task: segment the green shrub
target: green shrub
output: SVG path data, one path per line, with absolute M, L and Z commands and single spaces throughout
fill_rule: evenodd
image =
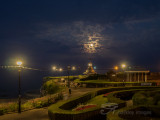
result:
M 43 87 L 45 91 L 49 94 L 53 94 L 57 92 L 57 90 L 58 92 L 60 88 L 59 85 L 58 85 L 51 80 L 52 81 L 46 81 L 48 82 L 44 83 Z
M 145 104 L 145 103 L 147 99 L 145 95 L 141 93 L 136 93 L 132 98 L 134 105 L 138 105 Z
M 134 105 L 154 105 L 158 104 L 158 102 L 160 99 L 159 91 L 141 91 L 139 92 L 138 92 L 135 94 L 134 95 L 132 98 Z
M 93 80 L 97 80 L 98 78 L 98 74 L 94 74 L 92 75 L 86 76 L 80 79 L 80 81 Z
M 88 101 L 87 100 L 87 104 L 94 104 L 98 106 L 102 106 L 100 105 L 104 104 L 108 102 L 108 100 L 105 96 L 104 98 L 103 95 L 99 95 L 97 96 L 96 96 Z
M 34 107 L 33 104 L 33 102 L 31 101 L 29 101 L 23 104 L 22 105 L 22 110 L 26 110 L 31 109 Z
M 160 93 L 156 94 L 155 93 L 154 99 L 156 102 L 160 101 Z
M 158 101 L 157 104 L 160 108 L 160 101 Z
M 155 105 L 155 101 L 153 97 L 149 97 L 148 99 L 147 97 L 146 105 Z
M 1 108 L 0 111 L 0 115 L 4 115 L 7 111 L 7 109 L 3 108 Z
M 63 95 L 61 91 L 60 93 L 59 93 L 52 95 L 45 96 L 40 98 L 36 98 L 31 100 L 29 100 L 23 104 L 22 105 L 22 110 L 27 110 L 31 109 L 36 108 L 46 107 L 54 103 L 56 103 L 54 102 L 62 99 L 63 99 Z
M 28 110 L 36 108 L 46 107 L 54 103 L 58 100 L 63 99 L 63 95 L 62 92 L 59 93 L 51 95 L 49 95 L 39 98 L 37 98 L 29 100 L 21 105 L 22 112 L 23 111 Z M 4 103 L 2 104 L 1 102 L 0 107 L 0 115 L 7 114 L 5 113 L 12 112 L 17 112 L 18 110 L 18 103 L 16 102 L 10 102 L 8 103 Z
M 9 111 L 17 111 L 18 107 L 18 104 L 16 103 L 13 103 L 9 104 L 8 112 Z
M 56 94 L 58 95 L 55 97 L 55 101 L 62 100 L 63 98 L 63 94 L 64 93 L 60 92 Z

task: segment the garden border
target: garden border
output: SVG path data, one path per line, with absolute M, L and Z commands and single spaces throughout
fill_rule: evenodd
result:
M 100 113 L 101 108 L 99 107 L 90 108 L 85 110 L 79 111 L 72 111 L 71 109 L 75 107 L 76 107 L 76 105 L 83 103 L 94 97 L 98 95 L 104 94 L 110 92 L 122 90 L 138 89 L 155 88 L 160 88 L 158 87 L 148 86 L 138 87 L 119 87 L 105 88 L 93 91 L 94 92 L 90 92 L 78 97 L 70 99 L 71 100 L 63 101 L 59 102 L 56 104 L 51 105 L 48 109 L 48 114 L 51 120 L 63 119 L 64 120 L 73 120 L 77 119 L 80 120 L 84 120 L 92 116 L 94 116 Z M 119 103 L 119 108 L 123 107 L 125 106 L 125 102 L 123 103 Z

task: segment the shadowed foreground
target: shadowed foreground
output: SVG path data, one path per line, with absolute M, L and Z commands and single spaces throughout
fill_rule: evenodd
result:
M 49 120 L 48 113 L 48 109 L 46 108 L 42 108 L 40 109 L 36 109 L 23 112 L 21 114 L 17 113 L 12 114 L 8 114 L 1 116 L 0 115 L 0 120 L 10 120 L 8 119 L 13 120 Z
M 18 113 L 8 114 L 0 116 L 0 120 L 49 120 L 48 113 L 48 108 L 41 108 L 39 109 L 35 109 L 23 112 L 20 114 Z M 78 88 L 80 89 L 72 89 L 72 95 L 68 96 L 68 90 L 67 90 L 63 93 L 65 98 L 63 99 L 67 100 L 65 99 L 70 99 L 70 98 L 78 96 L 94 90 L 96 89 L 94 88 L 82 88 L 84 89 Z

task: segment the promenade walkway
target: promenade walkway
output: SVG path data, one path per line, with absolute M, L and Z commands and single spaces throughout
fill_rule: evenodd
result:
M 23 112 L 20 114 L 18 113 L 8 114 L 0 116 L 0 120 L 49 120 L 48 113 L 48 108 L 41 108 L 39 109 L 35 109 Z M 68 95 L 68 91 L 67 91 L 63 94 L 67 97 L 64 99 L 70 99 L 70 98 L 78 96 L 94 90 L 96 89 L 94 88 L 79 88 L 75 89 L 72 89 L 72 94 L 70 95 Z

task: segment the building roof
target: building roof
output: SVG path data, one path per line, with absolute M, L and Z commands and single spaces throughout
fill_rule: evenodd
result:
M 139 67 L 133 67 L 131 68 L 132 67 L 128 68 L 125 72 L 134 73 L 146 73 L 151 72 L 145 68 Z

